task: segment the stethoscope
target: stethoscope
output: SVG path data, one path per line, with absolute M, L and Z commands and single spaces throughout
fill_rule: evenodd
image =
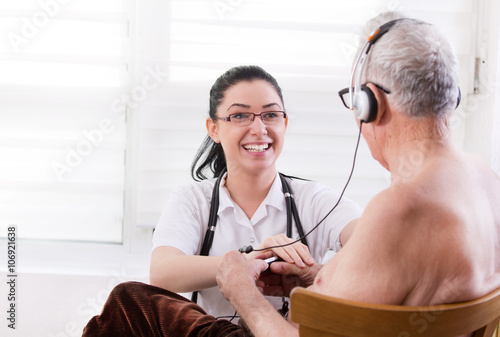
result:
M 307 240 L 301 223 L 291 187 L 286 180 L 284 175 L 278 172 L 282 185 L 283 192 L 285 199 L 287 220 L 286 227 L 286 234 L 290 239 L 292 236 L 292 222 L 295 221 L 295 224 L 302 243 L 307 246 Z M 217 214 L 219 206 L 219 189 L 221 181 L 225 173 L 224 170 L 217 179 L 213 189 L 208 224 L 202 247 L 199 255 L 204 256 L 208 256 L 213 242 L 217 221 Z M 196 303 L 197 299 L 197 292 L 193 292 L 192 297 L 192 301 Z

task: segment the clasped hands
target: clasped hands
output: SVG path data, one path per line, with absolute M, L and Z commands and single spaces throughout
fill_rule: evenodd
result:
M 242 254 L 236 251 L 227 252 L 218 268 L 216 280 L 222 293 L 229 301 L 236 294 L 257 289 L 264 295 L 271 296 L 284 296 L 288 297 L 292 289 L 297 286 L 306 287 L 312 285 L 315 277 L 322 265 L 315 262 L 307 247 L 301 243 L 297 242 L 288 246 L 275 248 L 248 254 Z M 258 248 L 263 248 L 282 245 L 294 241 L 283 234 L 267 238 Z M 270 266 L 263 260 L 273 256 L 278 256 L 282 261 L 273 262 Z

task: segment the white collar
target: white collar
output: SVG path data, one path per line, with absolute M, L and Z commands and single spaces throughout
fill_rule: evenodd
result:
M 274 207 L 280 211 L 285 211 L 285 205 L 281 179 L 280 180 L 279 176 L 277 171 L 275 178 L 267 195 L 259 207 L 260 210 L 264 206 L 270 206 Z M 228 208 L 235 208 L 235 203 L 230 197 L 229 193 L 225 185 L 225 180 L 227 176 L 227 171 L 220 183 L 219 190 L 219 207 L 218 214 Z

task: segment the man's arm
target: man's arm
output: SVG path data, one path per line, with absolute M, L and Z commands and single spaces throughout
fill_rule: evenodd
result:
M 220 289 L 224 296 L 228 299 L 238 312 L 253 333 L 255 337 L 264 337 L 285 336 L 290 337 L 299 336 L 298 331 L 292 324 L 285 320 L 269 302 L 265 298 L 255 283 L 259 278 L 261 273 L 266 270 L 268 266 L 266 262 L 262 260 L 247 260 L 243 255 L 235 251 L 226 254 L 218 269 L 217 280 Z

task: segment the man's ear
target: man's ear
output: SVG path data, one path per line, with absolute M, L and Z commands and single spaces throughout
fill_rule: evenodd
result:
M 208 117 L 206 121 L 206 128 L 209 135 L 213 140 L 216 143 L 220 143 L 220 139 L 218 131 L 218 128 L 216 124 L 212 118 Z
M 388 116 L 387 115 L 388 103 L 386 94 L 380 89 L 373 84 L 371 83 L 367 83 L 367 85 L 373 93 L 377 102 L 377 115 L 375 120 L 370 123 L 378 124 L 385 120 Z

